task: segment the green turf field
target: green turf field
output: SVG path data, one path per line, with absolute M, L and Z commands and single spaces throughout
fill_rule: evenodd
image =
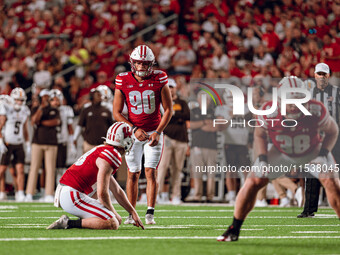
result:
M 0 255 L 25 254 L 39 255 L 44 254 L 115 254 L 120 255 L 149 254 L 168 254 L 175 255 L 184 254 L 188 255 L 195 254 L 304 254 L 312 255 L 317 254 L 340 254 L 340 222 L 333 211 L 327 208 L 318 210 L 317 218 L 297 219 L 296 215 L 302 211 L 298 208 L 281 208 L 277 207 L 263 208 L 256 208 L 249 216 L 243 227 L 239 241 L 231 243 L 218 243 L 215 238 L 222 233 L 231 221 L 234 208 L 221 205 L 182 206 L 158 205 L 155 216 L 157 225 L 147 226 L 144 231 L 133 226 L 122 225 L 118 231 L 77 229 L 65 230 L 44 230 L 47 226 L 63 214 L 62 210 L 45 203 L 3 203 L 0 206 Z M 137 210 L 142 217 L 145 213 L 146 206 L 138 205 Z M 116 207 L 125 220 L 127 213 L 120 207 Z

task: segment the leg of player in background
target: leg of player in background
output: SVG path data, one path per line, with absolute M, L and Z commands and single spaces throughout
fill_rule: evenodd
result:
M 134 172 L 130 172 L 128 169 L 128 174 L 126 184 L 126 193 L 129 201 L 134 208 L 136 207 L 137 200 L 138 196 L 138 182 L 141 172 L 142 171 Z M 135 223 L 130 214 L 126 220 L 125 220 L 124 224 L 133 224 Z
M 326 191 L 328 202 L 329 200 L 329 203 L 337 214 L 338 218 L 340 218 L 340 193 L 339 178 L 333 178 L 327 177 L 329 178 L 321 178 L 319 179 L 321 183 L 324 187 Z
M 157 177 L 157 173 L 156 169 L 152 168 L 145 168 L 145 174 L 147 181 L 147 191 L 146 189 L 147 197 L 147 203 L 148 209 L 146 215 L 146 224 L 155 224 L 155 222 L 153 218 L 157 195 L 158 188 Z
M 5 173 L 7 168 L 8 167 L 4 165 L 0 165 L 0 202 L 1 200 L 5 200 L 7 199 L 7 195 L 5 191 Z
M 18 189 L 18 182 L 16 168 L 12 166 L 10 166 L 9 171 L 12 177 L 13 181 L 14 190 L 17 191 Z M 14 165 L 13 162 L 12 164 Z
M 128 172 L 128 173 L 126 185 L 126 190 L 127 196 L 132 206 L 135 208 L 136 206 L 138 195 L 138 182 L 141 171 L 140 171 L 133 173 L 129 171 Z
M 237 180 L 237 173 L 229 172 L 227 172 L 226 175 L 226 181 L 225 181 L 227 189 L 226 200 L 230 203 L 228 204 L 234 205 L 235 203 L 236 198 Z
M 242 225 L 249 212 L 252 210 L 255 204 L 257 194 L 259 190 L 263 187 L 268 184 L 269 181 L 268 178 L 257 178 L 250 177 L 246 179 L 244 186 L 240 190 L 237 196 L 235 205 L 233 222 L 226 231 L 222 235 L 217 238 L 218 241 L 237 241 L 240 231 Z
M 16 201 L 20 202 L 24 202 L 25 198 L 24 190 L 25 180 L 24 168 L 24 164 L 20 163 L 19 163 L 15 165 L 15 166 L 17 173 L 17 179 L 16 177 L 17 186 L 16 190 L 17 192 L 16 197 Z

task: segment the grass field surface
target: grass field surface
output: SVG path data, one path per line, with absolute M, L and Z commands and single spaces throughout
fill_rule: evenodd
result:
M 299 219 L 295 217 L 301 212 L 301 208 L 281 208 L 277 207 L 255 208 L 244 223 L 239 241 L 231 243 L 221 243 L 216 241 L 216 237 L 221 234 L 232 221 L 233 207 L 218 205 L 184 205 L 180 206 L 164 205 L 157 205 L 155 215 L 156 225 L 146 225 L 144 231 L 131 225 L 122 225 L 118 231 L 105 230 L 70 229 L 66 230 L 45 230 L 47 226 L 64 214 L 62 210 L 45 203 L 25 203 L 3 202 L 0 206 L 0 255 L 26 254 L 31 255 L 60 254 L 80 254 L 143 255 L 158 254 L 185 255 L 210 254 L 303 254 L 309 255 L 320 254 L 340 254 L 340 222 L 331 208 L 321 208 L 315 218 Z M 138 205 L 137 210 L 143 221 L 147 206 Z M 125 221 L 127 214 L 121 207 L 115 206 Z

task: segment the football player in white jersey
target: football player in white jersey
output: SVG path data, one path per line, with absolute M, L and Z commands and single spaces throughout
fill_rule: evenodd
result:
M 64 97 L 61 91 L 57 89 L 52 89 L 49 93 L 50 99 L 50 103 L 52 107 L 58 108 L 60 115 L 61 121 L 61 125 L 57 127 L 58 150 L 57 159 L 57 169 L 56 176 L 57 184 L 63 174 L 66 170 L 66 165 L 68 150 L 70 150 L 70 155 L 76 154 L 76 150 L 75 146 L 73 142 L 73 125 L 74 113 L 71 107 L 67 105 L 63 105 Z
M 26 147 L 26 153 L 30 153 L 30 146 L 28 128 L 28 119 L 30 115 L 30 111 L 26 104 L 26 96 L 25 91 L 21 88 L 14 88 L 10 95 L 13 101 L 13 105 L 7 102 L 0 104 L 0 151 L 2 154 L 0 165 L 0 178 L 4 178 L 4 174 L 7 167 L 10 163 L 13 154 L 13 162 L 17 173 L 17 179 L 16 183 L 17 185 L 16 200 L 21 202 L 25 200 L 24 189 L 24 181 L 25 183 L 24 168 L 25 159 L 24 142 Z M 1 185 L 1 193 L 4 194 L 4 185 Z

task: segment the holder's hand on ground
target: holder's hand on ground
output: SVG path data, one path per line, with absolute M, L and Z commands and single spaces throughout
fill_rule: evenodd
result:
M 143 224 L 141 220 L 136 212 L 134 212 L 133 214 L 132 212 L 132 217 L 135 222 L 134 225 L 137 227 L 141 227 L 144 231 L 144 227 Z

